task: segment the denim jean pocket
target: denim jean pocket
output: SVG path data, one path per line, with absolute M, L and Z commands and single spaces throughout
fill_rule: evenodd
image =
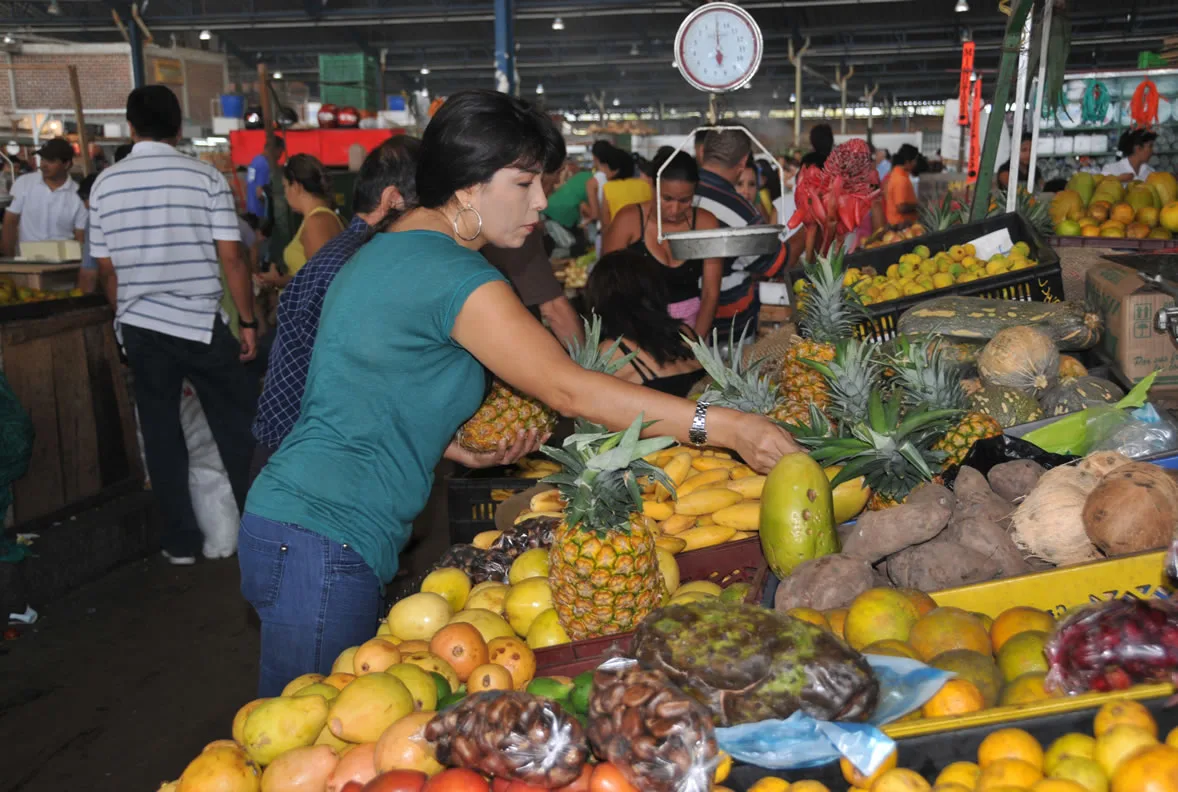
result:
M 243 522 L 239 535 L 238 550 L 241 575 L 241 591 L 244 598 L 258 611 L 271 606 L 278 600 L 287 553 L 286 545 L 278 541 L 258 537 L 250 533 Z
M 360 554 L 349 545 L 337 545 L 337 550 L 332 555 L 330 570 L 333 574 L 341 576 L 371 577 L 375 579 L 375 574 Z

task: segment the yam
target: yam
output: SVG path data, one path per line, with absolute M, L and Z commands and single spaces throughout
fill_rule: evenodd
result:
M 796 566 L 792 574 L 780 582 L 775 597 L 775 609 L 782 612 L 797 607 L 808 607 L 823 611 L 848 606 L 854 598 L 875 585 L 873 568 L 864 561 L 839 554 L 833 554 L 816 559 L 805 561 Z
M 968 466 L 961 466 L 954 482 L 954 493 L 959 504 L 966 503 L 973 503 L 983 499 L 994 493 L 984 475 L 976 469 Z
M 998 564 L 1001 577 L 1008 577 L 1027 573 L 1032 571 L 1023 554 L 1005 530 L 995 522 L 978 517 L 971 517 L 961 520 L 953 520 L 941 535 L 941 539 L 956 542 L 967 548 L 975 551 Z
M 953 497 L 944 487 L 935 486 L 927 489 L 915 504 L 911 502 L 887 509 L 863 514 L 859 517 L 852 530 L 843 541 L 843 554 L 873 564 L 908 547 L 926 542 L 934 538 L 945 528 L 953 511 Z
M 1164 470 L 1152 464 L 1134 462 L 1120 467 L 1107 474 L 1088 496 L 1082 514 L 1086 535 L 1106 555 L 1120 555 L 1166 547 L 1174 540 L 1175 529 L 1178 525 L 1178 486 Z
M 924 544 L 908 548 L 890 557 L 887 563 L 888 577 L 895 586 L 929 592 L 992 580 L 1000 576 L 1000 569 L 996 562 L 958 543 L 938 538 Z
M 1028 494 L 1035 486 L 1046 469 L 1032 460 L 1017 460 L 998 464 L 992 468 L 987 477 L 989 483 L 994 493 L 1012 503 L 1018 502 Z
M 1081 470 L 1092 473 L 1098 477 L 1102 478 L 1113 471 L 1132 462 L 1130 458 L 1116 451 L 1100 451 L 1091 454 L 1080 461 L 1076 466 Z
M 1083 563 L 1101 559 L 1101 553 L 1084 530 L 1083 513 L 1088 495 L 1099 482 L 1096 476 L 1075 466 L 1056 467 L 1046 472 L 1040 479 L 1038 484 L 1019 506 L 1011 519 L 1011 538 L 1024 554 L 1059 566 Z
M 946 508 L 952 513 L 956 503 L 956 499 L 952 491 L 942 485 L 929 482 L 917 486 L 910 494 L 904 504 L 909 505 L 936 504 L 940 508 Z

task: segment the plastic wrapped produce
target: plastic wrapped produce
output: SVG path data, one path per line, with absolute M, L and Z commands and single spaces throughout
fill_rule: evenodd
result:
M 487 691 L 470 696 L 435 716 L 426 728 L 425 737 L 435 745 L 436 759 L 444 765 L 471 769 L 506 780 L 517 781 L 544 788 L 554 788 L 566 785 L 577 779 L 588 757 L 588 747 L 584 731 L 578 721 L 551 699 L 515 691 Z
M 551 546 L 553 532 L 563 518 L 557 515 L 534 515 L 521 520 L 502 532 L 491 546 L 491 550 L 502 552 L 514 559 L 527 550 Z
M 1126 689 L 1136 684 L 1178 681 L 1178 608 L 1165 600 L 1118 599 L 1080 610 L 1066 617 L 1057 627 L 1045 649 L 1050 666 L 1047 680 L 1049 688 L 1063 693 L 1076 694 L 1092 691 L 1105 692 Z
M 710 712 L 676 686 L 660 671 L 642 670 L 634 660 L 618 658 L 605 662 L 594 674 L 589 709 L 589 738 L 596 754 L 618 767 L 630 783 L 645 792 L 709 792 L 719 756 Z
M 498 550 L 483 550 L 467 544 L 457 544 L 447 549 L 429 571 L 446 567 L 458 568 L 467 574 L 475 584 L 487 581 L 507 583 L 509 570 L 515 557 Z

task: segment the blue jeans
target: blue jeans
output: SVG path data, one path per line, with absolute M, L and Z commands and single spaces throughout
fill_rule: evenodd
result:
M 294 524 L 278 522 L 244 512 L 241 521 L 238 552 L 243 596 L 253 606 L 262 624 L 258 697 L 277 697 L 288 682 L 301 674 L 315 672 L 327 675 L 335 658 L 345 649 L 374 637 L 383 606 L 382 587 L 376 575 L 355 550 Z

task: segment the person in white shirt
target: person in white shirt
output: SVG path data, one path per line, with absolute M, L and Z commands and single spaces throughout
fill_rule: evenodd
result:
M 56 138 L 49 141 L 36 152 L 40 157 L 39 171 L 22 176 L 15 181 L 11 189 L 12 201 L 4 216 L 0 241 L 0 255 L 11 258 L 17 254 L 19 242 L 47 241 L 73 239 L 83 243 L 87 212 L 84 204 L 78 193 L 78 185 L 69 175 L 74 156 L 73 146 L 63 138 Z
M 1146 129 L 1128 130 L 1120 136 L 1118 147 L 1124 157 L 1103 167 L 1102 174 L 1116 176 L 1122 183 L 1136 180 L 1144 181 L 1154 170 L 1148 163 L 1153 154 L 1153 145 L 1157 135 Z

